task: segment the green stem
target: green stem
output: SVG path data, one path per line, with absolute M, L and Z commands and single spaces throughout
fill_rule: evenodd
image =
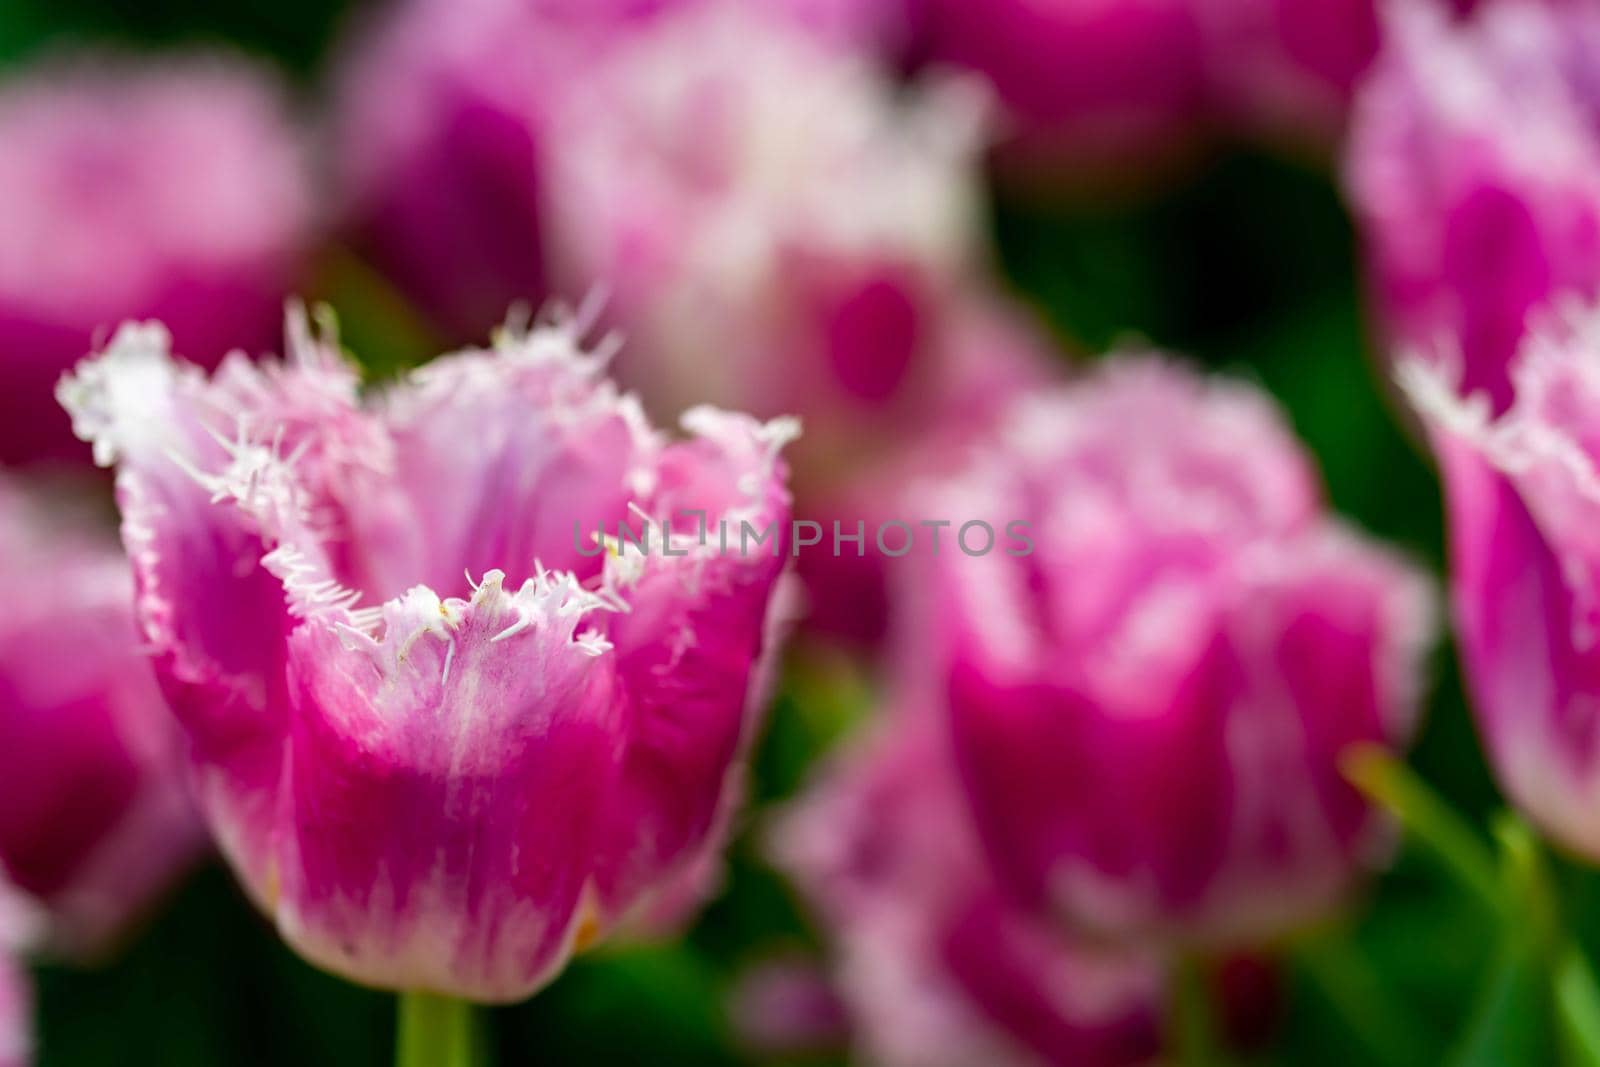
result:
M 1176 1067 L 1219 1067 L 1222 1061 L 1218 1047 L 1209 976 L 1204 960 L 1192 955 L 1182 955 L 1172 964 L 1169 1018 L 1168 1050 Z
M 1343 761 L 1344 776 L 1372 800 L 1395 816 L 1405 830 L 1433 851 L 1456 876 L 1492 913 L 1503 914 L 1506 905 L 1494 855 L 1482 838 L 1413 771 L 1389 752 L 1377 746 L 1361 747 L 1351 752 Z
M 399 994 L 397 1017 L 396 1067 L 473 1067 L 477 1063 L 474 1029 L 474 1006 L 468 1001 L 421 992 Z

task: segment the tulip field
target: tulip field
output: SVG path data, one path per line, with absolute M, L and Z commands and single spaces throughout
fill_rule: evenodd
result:
M 1600 1067 L 1600 2 L 1568 0 L 255 0 L 2 0 L 0 20 L 0 1067 L 268 1065 L 791 1067 Z

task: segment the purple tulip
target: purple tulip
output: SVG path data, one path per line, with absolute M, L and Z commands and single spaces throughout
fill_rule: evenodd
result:
M 1018 909 L 1000 892 L 982 858 L 939 717 L 918 713 L 893 714 L 876 723 L 873 734 L 846 753 L 779 823 L 774 846 L 779 862 L 795 878 L 836 949 L 836 985 L 853 1019 L 864 1058 L 891 1067 L 964 1067 L 971 1064 L 1031 1065 L 1040 1063 L 1094 1067 L 1148 1062 L 1158 1050 L 1162 969 L 1147 957 L 1078 944 L 1053 925 Z
M 1391 13 L 1388 46 L 1357 103 L 1347 160 L 1348 186 L 1364 236 L 1377 303 L 1393 346 L 1432 351 L 1443 340 L 1459 346 L 1466 390 L 1487 392 L 1497 411 L 1510 404 L 1512 389 L 1507 369 L 1532 313 L 1563 293 L 1592 294 L 1600 290 L 1600 98 L 1593 71 L 1600 58 L 1600 13 L 1587 6 L 1507 0 L 1485 5 L 1472 22 L 1454 23 L 1445 11 L 1397 5 Z
M 136 635 L 130 568 L 109 529 L 100 538 L 91 514 L 66 515 L 45 506 L 45 493 L 0 480 L 0 598 L 9 606 L 0 621 L 0 781 L 6 782 L 6 803 L 0 806 L 0 867 L 17 887 L 41 903 L 49 918 L 51 947 L 73 956 L 96 955 L 105 950 L 197 854 L 205 838 L 185 788 L 177 730 Z
M 992 543 L 979 526 L 953 530 L 908 610 L 907 640 L 936 697 L 949 705 L 957 757 L 988 852 L 1005 882 L 1027 903 L 1104 934 L 1168 936 L 1221 946 L 1266 938 L 1319 915 L 1347 894 L 1358 868 L 1385 843 L 1384 827 L 1341 773 L 1340 760 L 1354 745 L 1399 745 L 1413 725 L 1423 651 L 1432 632 L 1429 590 L 1421 574 L 1326 515 L 1309 462 L 1267 397 L 1246 385 L 1208 381 L 1158 358 L 1119 357 L 1071 387 L 1018 402 L 986 455 L 926 494 L 924 512 L 995 529 Z M 1022 522 L 1029 544 L 999 534 Z
M 65 415 L 50 401 L 56 379 L 121 321 L 130 317 L 160 316 L 195 359 L 211 365 L 232 348 L 254 350 L 269 343 L 310 239 L 312 206 L 302 145 L 288 118 L 284 91 L 267 73 L 236 59 L 196 57 L 142 61 L 86 57 L 28 71 L 0 86 L 0 331 L 0 463 L 69 458 L 87 464 L 87 449 L 73 439 Z
M 1591 311 L 1580 316 L 1548 317 L 1538 325 L 1509 365 L 1510 395 L 1505 411 L 1495 414 L 1485 396 L 1466 393 L 1449 361 L 1414 359 L 1402 364 L 1402 380 L 1431 433 L 1445 483 L 1450 533 L 1452 597 L 1462 665 L 1481 733 L 1497 777 L 1514 803 L 1555 839 L 1591 858 L 1600 857 L 1600 831 L 1591 815 L 1600 789 L 1593 710 L 1600 695 L 1600 650 L 1596 646 L 1600 577 L 1595 568 L 1596 470 L 1600 390 L 1593 358 L 1600 331 Z
M 603 376 L 604 353 L 584 354 L 567 326 L 506 331 L 494 348 L 441 358 L 364 402 L 355 370 L 295 319 L 288 361 L 261 367 L 230 359 L 210 378 L 172 357 L 160 326 L 125 326 L 104 353 L 80 366 L 59 392 L 102 464 L 116 463 L 124 536 L 138 584 L 137 614 L 188 738 L 202 809 L 229 862 L 289 943 L 315 964 L 364 983 L 500 1002 L 525 997 L 557 972 L 573 948 L 639 908 L 700 855 L 742 751 L 751 678 L 783 553 L 720 553 L 683 513 L 786 529 L 789 500 L 777 451 L 794 427 L 702 408 L 685 415 L 686 441 L 666 441 Z M 646 517 L 679 527 L 648 554 L 589 535 Z

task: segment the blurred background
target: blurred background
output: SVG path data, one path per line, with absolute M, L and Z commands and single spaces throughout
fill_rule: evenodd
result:
M 1160 136 L 1163 151 L 1109 149 L 1062 162 L 1003 145 L 984 156 L 979 209 L 998 286 L 1034 317 L 1061 361 L 1083 361 L 1120 344 L 1153 345 L 1254 380 L 1279 400 L 1323 472 L 1334 508 L 1443 573 L 1439 484 L 1383 377 L 1363 294 L 1356 237 L 1341 191 L 1336 134 L 1306 136 L 1310 122 L 1272 130 L 1207 114 Z M 494 1062 L 505 1064 L 845 1064 L 848 1035 L 824 1025 L 789 1049 L 740 1023 L 735 1006 L 772 961 L 823 960 L 826 949 L 795 894 L 762 857 L 763 817 L 800 788 L 821 756 L 871 712 L 880 681 L 868 655 L 812 634 L 796 641 L 755 749 L 750 804 L 739 816 L 722 887 L 682 939 L 644 946 L 609 946 L 579 958 L 555 984 L 526 1004 L 492 1010 L 488 1025 Z M 318 973 L 285 948 L 215 860 L 200 864 L 117 953 L 98 966 L 38 966 L 39 1063 L 48 1066 L 129 1064 L 381 1064 L 389 1061 L 393 1000 Z M 1362 1034 L 1391 1034 L 1385 1048 L 1409 1048 L 1431 1063 L 1454 1041 L 1495 946 L 1471 933 L 1472 908 L 1433 865 L 1406 850 L 1349 915 L 1296 941 L 1277 963 L 1240 963 L 1227 999 L 1239 1009 L 1252 1062 L 1306 1065 L 1381 1062 Z M 352 41 L 388 14 L 382 0 L 215 4 L 206 0 L 0 0 L 0 77 L 17 78 L 65 54 L 226 48 L 282 72 L 294 118 L 328 138 L 327 113 Z M 410 276 L 361 231 L 338 221 L 342 206 L 331 192 L 310 207 L 321 234 L 293 278 L 294 291 L 337 308 L 344 343 L 380 377 L 454 344 L 483 339 L 492 322 L 454 321 L 417 301 Z M 1483 765 L 1448 645 L 1438 652 L 1413 766 L 1453 804 L 1478 821 L 1500 804 Z M 898 45 L 884 65 L 900 74 L 919 66 L 921 41 Z M 1561 868 L 1577 899 L 1600 901 L 1592 874 Z M 585 294 L 523 291 L 528 302 Z

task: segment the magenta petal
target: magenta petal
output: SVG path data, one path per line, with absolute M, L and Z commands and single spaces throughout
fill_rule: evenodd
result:
M 295 710 L 281 835 L 276 840 L 279 924 L 286 937 L 312 960 L 362 981 L 451 992 L 487 1001 L 518 999 L 545 981 L 566 959 L 620 742 L 610 665 L 599 648 L 572 639 L 594 598 L 560 582 L 529 585 L 508 595 L 496 571 L 486 576 L 471 601 L 441 601 L 422 588 L 387 607 L 383 642 L 313 627 L 298 630 L 292 643 Z
M 604 908 L 619 916 L 664 875 L 695 861 L 702 844 L 712 835 L 729 790 L 738 787 L 742 753 L 750 738 L 750 694 L 762 690 L 757 673 L 768 631 L 768 605 L 788 555 L 789 501 L 776 451 L 792 433 L 792 428 L 699 408 L 685 417 L 685 425 L 699 436 L 664 453 L 654 509 L 672 524 L 686 556 L 651 558 L 628 597 L 630 611 L 613 618 L 609 635 L 616 647 L 618 681 L 625 701 L 627 743 L 619 786 L 608 815 L 608 839 L 594 874 Z M 769 534 L 764 545 L 723 552 L 718 547 L 722 529 L 739 538 L 746 525 Z M 707 545 L 699 545 L 697 521 L 689 512 L 704 513 Z

